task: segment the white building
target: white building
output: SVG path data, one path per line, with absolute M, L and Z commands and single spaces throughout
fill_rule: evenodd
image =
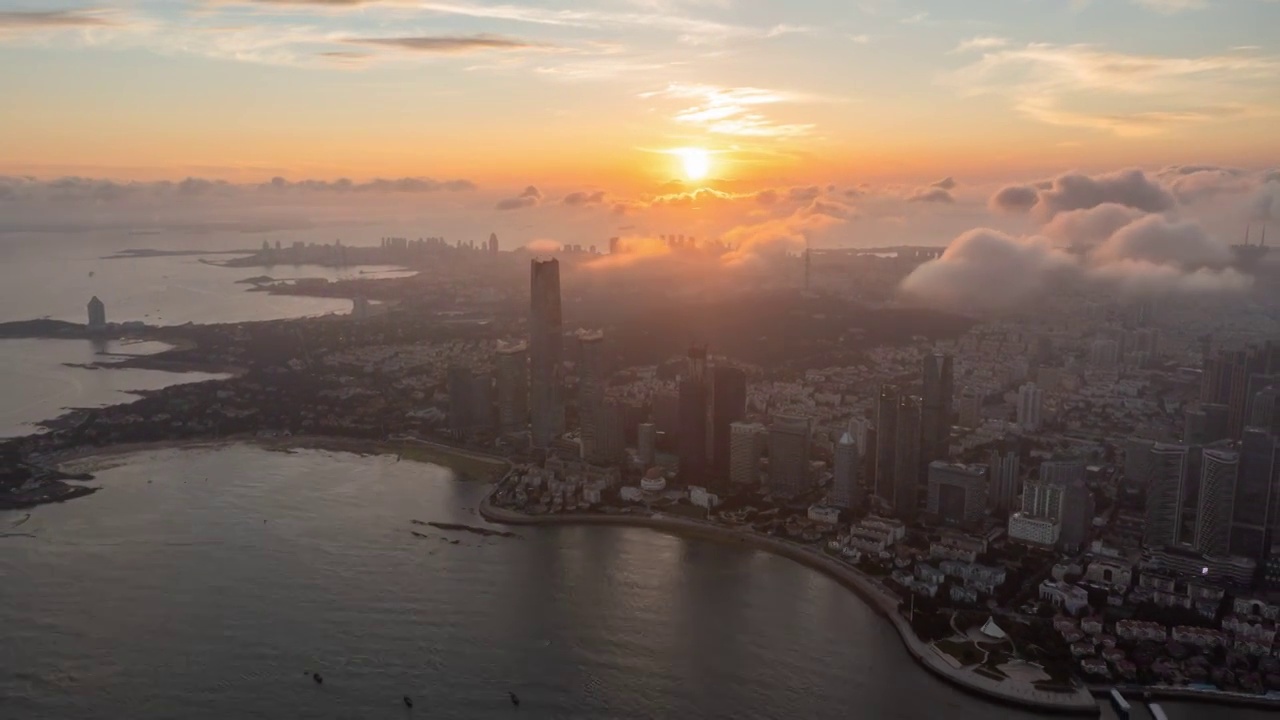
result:
M 1044 580 L 1039 587 L 1039 599 L 1051 602 L 1054 607 L 1062 609 L 1073 615 L 1077 614 L 1081 611 L 1089 608 L 1087 591 L 1077 586 L 1048 580 Z
M 720 498 L 715 494 L 709 492 L 705 487 L 691 486 L 689 489 L 689 500 L 692 505 L 709 510 L 713 509 L 720 504 Z
M 839 507 L 834 507 L 822 505 L 813 505 L 808 508 L 807 516 L 812 521 L 829 525 L 834 526 L 839 523 L 840 511 Z
M 1037 517 L 1021 512 L 1017 512 L 1010 516 L 1008 523 L 1008 532 L 1010 539 L 1043 546 L 1053 546 L 1059 541 L 1061 528 L 1059 523 L 1055 518 Z
M 851 509 L 860 504 L 858 480 L 859 451 L 852 434 L 845 432 L 835 447 L 834 455 L 833 482 L 830 495 L 831 503 L 844 509 Z

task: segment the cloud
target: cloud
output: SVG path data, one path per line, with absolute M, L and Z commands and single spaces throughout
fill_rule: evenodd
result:
M 567 194 L 561 201 L 564 205 L 573 206 L 596 205 L 605 202 L 605 195 L 604 191 L 578 191 Z
M 938 188 L 949 191 L 955 188 L 958 184 L 956 180 L 953 177 L 949 176 L 931 184 L 931 187 Z
M 1039 200 L 1038 190 L 1034 186 L 1026 185 L 1013 185 L 1003 187 L 992 196 L 989 202 L 989 207 L 994 211 L 1006 213 L 1022 213 L 1030 211 Z
M 965 312 L 971 309 L 986 311 L 1012 307 L 1048 294 L 1051 281 L 1064 279 L 1076 272 L 1076 265 L 1069 255 L 1054 249 L 1044 237 L 1018 238 L 990 229 L 975 229 L 961 235 L 951 243 L 940 258 L 920 265 L 903 282 L 901 288 L 909 297 Z
M 721 258 L 725 264 L 738 265 L 759 260 L 762 256 L 791 249 L 801 250 L 812 239 L 827 230 L 845 224 L 845 218 L 824 212 L 817 212 L 812 205 L 797 210 L 788 216 L 736 227 L 724 233 L 721 240 L 733 248 Z M 834 210 L 834 205 L 829 206 L 824 204 L 817 209 Z
M 912 203 L 928 203 L 951 204 L 955 202 L 955 200 L 951 193 L 941 187 L 933 186 L 926 188 L 920 188 L 915 190 L 906 197 L 906 201 Z
M 98 27 L 113 26 L 118 23 L 104 15 L 102 11 L 88 10 L 54 10 L 52 11 L 0 11 L 0 34 L 11 31 Z
M 1093 129 L 1128 136 L 1159 134 L 1180 126 L 1262 115 L 1274 111 L 1280 92 L 1280 59 L 1249 53 L 1236 53 L 1191 57 L 1128 54 L 1100 49 L 1094 46 L 1034 43 L 1019 47 L 968 48 L 982 51 L 980 59 L 949 74 L 948 80 L 966 95 L 992 94 L 1007 97 L 1016 113 L 1046 124 Z
M 179 181 L 130 182 L 101 178 L 70 176 L 48 180 L 0 175 L 0 188 L 6 188 L 0 198 L 15 201 L 33 201 L 50 200 L 64 202 L 81 201 L 103 203 L 134 197 L 192 197 L 214 194 L 230 196 L 263 193 L 426 193 L 447 191 L 458 192 L 476 190 L 475 184 L 468 180 L 439 180 L 423 177 L 409 177 L 394 179 L 376 179 L 360 182 L 344 178 L 332 181 L 313 179 L 292 181 L 278 176 L 265 183 L 238 184 L 222 180 L 189 177 Z
M 822 193 L 822 189 L 817 186 L 809 186 L 805 187 L 792 187 L 788 192 L 788 198 L 793 202 L 809 202 L 819 197 Z
M 541 201 L 542 195 L 538 188 L 534 186 L 529 186 L 517 196 L 500 200 L 496 205 L 497 210 L 507 211 L 537 206 Z
M 1206 0 L 1131 0 L 1136 4 L 1155 11 L 1166 14 L 1173 14 L 1190 10 L 1195 10 L 1202 9 L 1208 6 Z
M 659 238 L 648 236 L 628 236 L 619 238 L 617 252 L 608 254 L 592 260 L 585 264 L 588 269 L 603 270 L 628 267 L 641 263 L 668 256 L 672 254 L 670 246 Z
M 1247 205 L 1250 221 L 1263 223 L 1280 222 L 1280 180 L 1266 182 L 1254 192 Z
M 334 181 L 314 180 L 290 181 L 282 177 L 277 177 L 259 187 L 264 190 L 277 191 L 294 191 L 376 193 L 423 193 L 443 191 L 468 191 L 476 189 L 476 185 L 468 180 L 458 180 L 440 181 L 423 177 L 407 177 L 395 179 L 386 179 L 378 178 L 362 183 L 343 178 Z
M 550 254 L 558 252 L 563 248 L 563 244 L 557 241 L 549 239 L 536 239 L 524 245 L 524 249 L 535 254 Z
M 1096 264 L 1134 261 L 1185 268 L 1196 268 L 1228 263 L 1231 259 L 1231 252 L 1228 246 L 1211 238 L 1200 225 L 1190 222 L 1172 221 L 1160 215 L 1149 215 L 1119 229 L 1108 239 L 1090 253 L 1090 260 Z
M 1101 243 L 1111 237 L 1117 230 L 1128 225 L 1144 215 L 1142 211 L 1114 203 L 1104 203 L 1093 208 L 1076 210 L 1060 213 L 1040 230 L 1043 234 L 1055 240 L 1066 243 L 1073 247 L 1092 247 Z
M 494 50 L 498 51 L 548 49 L 552 47 L 546 44 L 515 38 L 489 34 L 460 36 L 423 36 L 348 38 L 343 41 L 350 44 L 378 47 L 389 47 L 417 53 L 452 55 Z
M 759 137 L 793 137 L 808 134 L 813 128 L 813 124 L 777 123 L 758 110 L 763 106 L 804 101 L 806 97 L 790 93 L 751 87 L 722 87 L 707 85 L 673 83 L 663 90 L 643 93 L 640 98 L 667 98 L 692 101 L 696 103 L 677 111 L 673 118 L 676 123 L 696 126 L 710 133 L 736 136 Z
M 1004 47 L 1008 45 L 1009 41 L 1005 38 L 990 36 L 979 36 L 962 41 L 953 52 L 960 53 L 976 50 L 984 50 Z

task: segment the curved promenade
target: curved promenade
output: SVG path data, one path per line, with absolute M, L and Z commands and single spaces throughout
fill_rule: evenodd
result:
M 490 492 L 480 504 L 478 513 L 488 521 L 512 525 L 604 525 L 642 527 L 722 542 L 742 544 L 788 558 L 828 575 L 856 593 L 878 613 L 891 622 L 909 653 L 917 662 L 936 675 L 968 692 L 999 702 L 1051 713 L 1096 715 L 1099 711 L 1097 702 L 1086 688 L 1081 687 L 1070 693 L 1059 693 L 1039 690 L 1030 685 L 1009 680 L 998 681 L 955 667 L 930 645 L 919 640 L 907 621 L 898 612 L 899 599 L 858 571 L 820 551 L 750 531 L 719 527 L 689 519 L 657 515 L 609 515 L 575 514 L 547 516 L 535 516 L 492 506 Z

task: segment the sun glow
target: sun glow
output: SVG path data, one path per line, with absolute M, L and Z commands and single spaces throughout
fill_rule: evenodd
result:
M 700 148 L 681 148 L 671 152 L 680 159 L 684 175 L 689 180 L 702 180 L 709 174 L 711 162 L 710 154 L 707 150 Z

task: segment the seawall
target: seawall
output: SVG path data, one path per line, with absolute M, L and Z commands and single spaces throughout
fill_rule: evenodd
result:
M 1098 715 L 1098 703 L 1087 689 L 1080 688 L 1070 693 L 1058 693 L 1040 690 L 1010 681 L 999 682 L 953 667 L 930 645 L 919 640 L 907 621 L 896 611 L 900 601 L 866 577 L 863 573 L 821 552 L 802 547 L 788 541 L 749 531 L 718 527 L 688 519 L 664 516 L 575 514 L 546 516 L 535 516 L 492 506 L 489 495 L 480 503 L 479 512 L 487 521 L 511 525 L 598 525 L 638 527 L 725 543 L 745 545 L 784 557 L 826 574 L 854 592 L 874 610 L 893 625 L 908 652 L 916 662 L 937 676 L 965 691 L 996 702 L 1057 714 Z

